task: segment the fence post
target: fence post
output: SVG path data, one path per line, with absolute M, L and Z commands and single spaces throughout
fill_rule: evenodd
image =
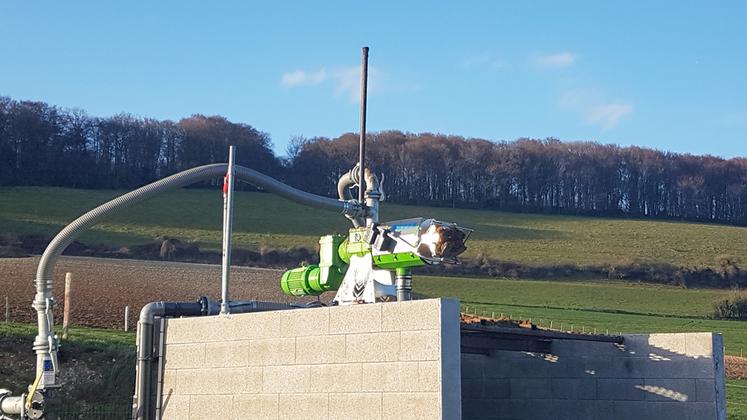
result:
M 65 276 L 64 302 L 63 321 L 63 333 L 62 338 L 67 339 L 68 334 L 68 330 L 70 318 L 71 294 L 71 290 L 72 274 L 68 271 Z
M 127 332 L 128 332 L 129 320 L 129 306 L 125 306 L 124 315 L 124 331 Z
M 10 322 L 10 318 L 9 299 L 7 295 L 6 294 L 5 299 L 5 323 L 9 323 Z

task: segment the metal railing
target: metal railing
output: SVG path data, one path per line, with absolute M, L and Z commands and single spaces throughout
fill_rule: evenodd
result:
M 62 403 L 49 408 L 47 411 L 47 418 L 61 420 L 80 420 L 85 419 L 108 420 L 130 420 L 132 415 L 132 402 L 129 400 L 117 400 L 115 401 L 109 401 L 91 404 L 90 405 L 78 403 Z

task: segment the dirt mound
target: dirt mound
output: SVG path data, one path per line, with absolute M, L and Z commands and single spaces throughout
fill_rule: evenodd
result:
M 727 355 L 725 358 L 725 367 L 726 375 L 728 379 L 747 379 L 747 358 L 735 356 L 731 356 Z
M 527 320 L 514 320 L 504 317 L 495 319 L 461 313 L 460 316 L 460 320 L 461 324 L 466 325 L 476 324 L 489 326 L 493 326 L 515 328 L 537 329 L 536 325 Z

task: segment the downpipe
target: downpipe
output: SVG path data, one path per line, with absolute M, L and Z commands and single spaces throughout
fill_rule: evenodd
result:
M 203 297 L 197 302 L 151 302 L 144 306 L 141 310 L 137 328 L 136 363 L 136 371 L 135 392 L 133 398 L 133 419 L 151 419 L 151 396 L 150 387 L 152 371 L 152 364 L 154 359 L 153 328 L 156 317 L 200 316 L 209 314 L 210 309 L 208 299 Z M 213 307 L 216 312 L 220 309 Z
M 152 302 L 144 306 L 141 310 L 138 323 L 136 352 L 137 356 L 135 390 L 133 397 L 132 420 L 154 420 L 152 399 L 153 393 L 152 385 L 153 363 L 163 356 L 154 346 L 154 327 L 157 318 L 169 318 L 219 315 L 221 308 L 220 303 L 211 301 L 206 297 L 202 297 L 196 302 Z M 238 301 L 229 303 L 230 312 L 234 314 L 299 308 L 304 306 L 260 301 Z

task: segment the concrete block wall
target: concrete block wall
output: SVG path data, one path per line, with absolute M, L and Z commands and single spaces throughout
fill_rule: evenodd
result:
M 560 340 L 552 342 L 552 354 L 546 355 L 522 352 L 495 351 L 491 356 L 463 354 L 462 359 L 462 377 L 463 419 L 484 419 L 581 420 L 590 419 L 725 420 L 725 398 L 722 335 L 709 333 L 684 333 L 677 334 L 627 335 L 623 346 L 606 343 Z
M 459 419 L 461 415 L 460 383 L 459 306 L 457 300 L 431 299 L 418 301 L 305 309 L 168 320 L 166 329 L 164 371 L 161 398 L 164 419 L 251 419 Z

